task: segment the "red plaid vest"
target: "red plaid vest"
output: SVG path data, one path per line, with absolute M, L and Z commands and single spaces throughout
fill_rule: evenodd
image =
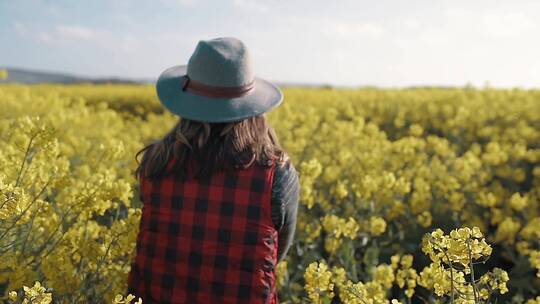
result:
M 143 204 L 140 228 L 136 245 L 137 252 L 128 277 L 128 292 L 143 299 L 144 303 L 278 303 L 275 282 L 275 268 L 277 261 L 278 234 L 271 219 L 271 189 L 275 163 L 269 169 L 255 164 L 246 169 L 229 172 L 219 172 L 206 179 L 198 180 L 190 178 L 182 182 L 172 174 L 155 181 L 141 179 L 140 187 Z M 171 170 L 175 161 L 174 157 L 166 169 Z M 189 175 L 194 169 L 193 163 L 188 170 Z

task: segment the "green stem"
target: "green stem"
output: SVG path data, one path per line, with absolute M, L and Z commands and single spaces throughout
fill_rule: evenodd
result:
M 470 244 L 470 238 L 468 238 L 467 241 L 468 254 L 469 256 L 471 276 L 471 283 L 473 287 L 473 291 L 475 303 L 478 303 L 477 287 L 476 286 L 474 274 L 474 269 L 472 261 L 472 254 Z
M 32 143 L 37 134 L 36 134 L 31 137 L 26 149 L 25 154 L 23 160 L 19 169 L 18 176 L 16 182 L 15 187 L 18 187 L 21 180 L 22 172 L 23 169 L 26 162 L 27 157 L 29 153 Z

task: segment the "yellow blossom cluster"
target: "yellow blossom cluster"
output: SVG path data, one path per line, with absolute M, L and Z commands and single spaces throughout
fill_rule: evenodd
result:
M 377 236 L 378 236 L 385 232 L 386 228 L 386 223 L 384 219 L 380 217 L 376 216 L 374 216 L 369 219 L 369 230 L 372 235 Z
M 141 203 L 134 191 L 136 184 L 132 173 L 135 166 L 134 153 L 153 137 L 155 132 L 164 132 L 170 125 L 162 122 L 166 116 L 149 113 L 145 119 L 120 113 L 111 109 L 103 102 L 91 105 L 77 96 L 64 96 L 55 90 L 40 91 L 39 87 L 8 86 L 0 88 L 0 161 L 3 165 L 0 171 L 0 285 L 6 289 L 0 291 L 0 302 L 7 297 L 7 290 L 23 292 L 23 285 L 37 280 L 52 288 L 56 296 L 64 302 L 85 302 L 99 297 L 109 302 L 124 289 L 133 254 L 141 213 Z M 174 122 L 174 117 L 170 116 L 169 122 Z
M 409 299 L 413 296 L 415 288 L 417 284 L 418 275 L 416 271 L 412 266 L 413 262 L 413 256 L 409 254 L 403 256 L 395 255 L 391 257 L 392 267 L 395 270 L 397 270 L 396 277 L 396 282 L 399 287 L 405 290 L 405 294 Z M 398 267 L 398 262 L 399 264 L 400 267 Z
M 52 303 L 52 294 L 46 290 L 46 288 L 42 286 L 40 282 L 36 281 L 32 287 L 23 286 L 23 294 L 19 295 L 16 291 L 9 292 L 9 300 L 15 302 L 19 302 L 25 304 L 29 303 L 46 304 Z
M 331 214 L 326 216 L 321 220 L 321 225 L 326 233 L 325 244 L 325 248 L 327 251 L 332 253 L 337 251 L 341 245 L 342 239 L 341 241 L 342 236 L 348 238 L 352 240 L 356 239 L 360 228 L 354 219 L 350 217 L 346 220 L 338 217 L 335 215 Z
M 334 296 L 334 284 L 331 279 L 332 277 L 332 272 L 328 268 L 328 267 L 325 263 L 321 263 L 313 262 L 306 269 L 304 275 L 305 283 L 305 289 L 307 293 L 310 300 L 314 303 L 323 303 L 321 297 L 332 299 Z
M 347 273 L 345 269 L 341 267 L 334 267 L 330 270 L 325 261 L 321 262 L 313 262 L 307 268 L 304 274 L 305 284 L 305 288 L 311 303 L 327 303 L 337 297 L 341 303 L 354 304 L 402 304 L 397 299 L 387 300 L 387 292 L 391 287 L 394 280 L 394 273 L 391 266 L 383 264 L 377 266 L 374 271 L 373 280 L 365 283 L 359 281 L 355 283 L 347 277 Z
M 535 299 L 531 299 L 526 302 L 526 304 L 540 304 L 540 296 L 536 297 Z
M 431 233 L 427 234 L 423 240 L 422 248 L 423 252 L 429 256 L 432 261 L 445 263 L 449 265 L 451 264 L 458 263 L 463 267 L 463 271 L 467 274 L 472 270 L 469 268 L 471 261 L 490 256 L 492 251 L 492 247 L 486 243 L 485 239 L 478 227 L 471 228 L 466 227 L 450 231 L 450 235 L 445 235 L 441 229 L 437 229 Z
M 447 236 L 440 228 L 424 236 L 422 250 L 430 257 L 432 264 L 425 268 L 420 274 L 419 285 L 428 288 L 433 288 L 438 296 L 448 295 L 456 303 L 479 303 L 490 299 L 495 291 L 504 294 L 508 292 L 506 284 L 509 280 L 507 272 L 497 267 L 481 276 L 479 279 L 475 278 L 475 270 L 474 265 L 487 260 L 492 252 L 491 246 L 486 243 L 482 233 L 478 227 L 469 228 L 465 227 L 451 231 Z

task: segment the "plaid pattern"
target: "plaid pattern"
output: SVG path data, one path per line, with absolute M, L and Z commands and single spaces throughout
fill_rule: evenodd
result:
M 220 172 L 203 181 L 190 178 L 183 182 L 171 174 L 158 181 L 141 180 L 141 197 L 144 203 L 136 248 L 137 252 L 128 279 L 128 292 L 142 298 L 145 303 L 278 303 L 275 285 L 275 268 L 277 261 L 278 234 L 271 219 L 271 192 L 274 165 L 270 168 L 253 165 L 248 169 L 231 172 Z

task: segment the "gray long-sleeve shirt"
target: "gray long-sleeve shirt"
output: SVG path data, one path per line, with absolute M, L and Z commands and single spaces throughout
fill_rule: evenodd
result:
M 298 173 L 291 163 L 287 162 L 284 166 L 276 166 L 273 179 L 271 204 L 272 214 L 272 220 L 278 232 L 278 262 L 284 259 L 293 241 L 296 225 L 300 190 Z

